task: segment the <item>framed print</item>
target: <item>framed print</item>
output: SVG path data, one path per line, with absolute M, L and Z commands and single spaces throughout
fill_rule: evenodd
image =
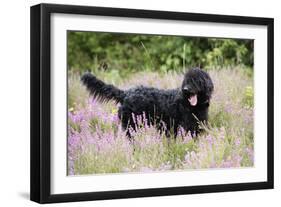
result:
M 172 195 L 262 189 L 273 189 L 273 19 L 269 18 L 217 15 L 113 8 L 44 4 L 31 6 L 31 187 L 31 200 L 42 203 L 78 201 Z

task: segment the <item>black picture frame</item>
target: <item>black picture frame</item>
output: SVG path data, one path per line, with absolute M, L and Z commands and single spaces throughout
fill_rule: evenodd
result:
M 152 196 L 160 196 L 186 194 L 205 193 L 231 191 L 253 190 L 260 189 L 272 189 L 274 186 L 274 154 L 273 150 L 274 114 L 273 97 L 274 93 L 273 84 L 273 64 L 274 20 L 269 18 L 221 15 L 159 11 L 112 8 L 48 4 L 40 4 L 31 7 L 31 34 L 30 38 L 31 56 L 30 58 L 31 68 L 31 144 L 30 159 L 31 163 L 30 176 L 30 199 L 35 202 L 42 203 L 81 201 L 111 199 L 128 198 Z M 226 184 L 195 186 L 159 188 L 114 191 L 96 192 L 91 192 L 67 194 L 51 194 L 51 164 L 50 157 L 51 143 L 50 139 L 51 121 L 51 96 L 50 43 L 50 34 L 51 30 L 50 15 L 54 13 L 59 13 L 123 17 L 170 20 L 188 21 L 214 23 L 226 23 L 252 25 L 262 25 L 267 27 L 267 73 L 268 77 L 267 82 L 267 125 L 268 129 L 267 134 L 267 181 L 263 182 L 255 182 L 232 184 Z

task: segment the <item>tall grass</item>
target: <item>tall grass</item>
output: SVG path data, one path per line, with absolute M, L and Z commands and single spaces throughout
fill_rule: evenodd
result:
M 75 175 L 102 173 L 143 172 L 192 169 L 219 168 L 250 167 L 254 165 L 253 109 L 253 80 L 245 74 L 239 68 L 229 69 L 209 71 L 210 75 L 214 81 L 215 89 L 210 106 L 208 126 L 201 126 L 206 130 L 196 138 L 192 138 L 189 133 L 180 128 L 177 139 L 168 138 L 154 127 L 147 125 L 145 116 L 134 117 L 139 128 L 133 133 L 134 141 L 129 141 L 121 127 L 117 114 L 118 106 L 111 102 L 102 104 L 91 98 L 80 83 L 78 75 L 69 74 L 68 103 L 68 175 Z M 166 89 L 179 87 L 182 81 L 183 74 L 172 72 L 161 74 L 153 72 L 137 73 L 125 80 L 110 73 L 101 72 L 98 77 L 123 89 L 130 88 L 139 84 Z

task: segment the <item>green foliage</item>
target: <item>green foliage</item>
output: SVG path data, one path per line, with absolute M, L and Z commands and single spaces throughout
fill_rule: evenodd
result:
M 196 37 L 171 36 L 124 34 L 114 33 L 83 32 L 78 32 L 70 31 L 68 34 L 68 70 L 82 72 L 86 70 L 118 70 L 121 76 L 125 76 L 129 73 L 146 70 L 153 71 L 159 71 L 166 72 L 170 70 L 175 70 L 179 71 L 184 68 L 198 66 L 208 68 L 220 68 L 224 66 L 243 65 L 252 68 L 253 64 L 253 41 L 251 40 L 210 38 Z
M 245 88 L 243 102 L 245 106 L 252 108 L 253 108 L 254 104 L 254 93 L 253 88 L 252 86 L 248 86 Z

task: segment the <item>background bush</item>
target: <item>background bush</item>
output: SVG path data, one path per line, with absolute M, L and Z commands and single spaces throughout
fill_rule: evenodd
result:
M 87 70 L 117 70 L 119 74 L 123 76 L 129 73 L 141 71 L 145 70 L 166 72 L 170 70 L 181 70 L 184 68 L 198 66 L 206 68 L 213 68 L 229 67 L 241 65 L 248 69 L 247 73 L 252 75 L 253 59 L 253 41 L 240 39 L 227 39 L 171 36 L 125 34 L 113 33 L 81 32 L 70 31 L 68 34 L 68 70 L 76 72 L 83 72 Z

